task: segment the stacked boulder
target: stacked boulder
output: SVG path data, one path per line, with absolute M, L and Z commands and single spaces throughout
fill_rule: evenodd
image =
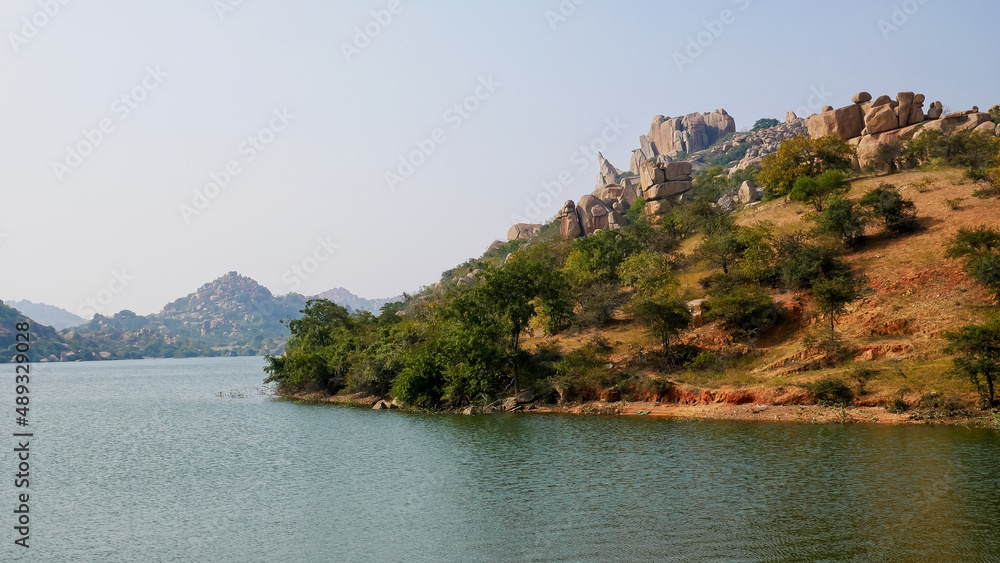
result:
M 879 145 L 895 140 L 908 140 L 923 130 L 938 130 L 948 134 L 964 130 L 975 130 L 987 133 L 995 133 L 996 127 L 988 114 L 979 112 L 978 108 L 967 111 L 943 115 L 943 104 L 939 101 L 932 102 L 926 114 L 923 110 L 926 96 L 912 92 L 899 92 L 895 99 L 885 94 L 873 101 L 870 93 L 860 92 L 854 96 L 852 105 L 837 109 L 829 109 L 808 119 L 808 130 L 811 138 L 815 139 L 830 135 L 836 136 L 857 147 L 858 160 L 855 164 L 859 169 L 873 164 Z
M 620 173 L 617 168 L 612 165 L 601 153 L 598 153 L 599 172 L 595 189 L 600 189 L 604 186 L 617 183 Z
M 642 195 L 646 202 L 645 212 L 647 216 L 662 216 L 669 211 L 671 200 L 693 189 L 693 182 L 691 175 L 693 168 L 692 164 L 687 162 L 674 162 L 663 164 L 649 159 L 640 168 L 640 180 Z
M 641 140 L 641 150 L 646 160 L 662 155 L 674 157 L 683 152 L 690 153 L 706 149 L 726 135 L 736 131 L 735 120 L 723 109 L 718 109 L 713 112 L 704 114 L 692 113 L 682 117 L 670 118 L 661 115 L 654 118 L 648 136 Z

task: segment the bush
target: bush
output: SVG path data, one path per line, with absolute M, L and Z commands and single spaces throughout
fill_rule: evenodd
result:
M 817 218 L 817 222 L 820 232 L 836 236 L 841 239 L 846 246 L 853 247 L 864 235 L 865 229 L 870 219 L 854 201 L 844 198 L 835 198 L 830 202 L 825 210 Z
M 778 238 L 775 245 L 777 257 L 777 270 L 781 283 L 790 290 L 810 288 L 814 282 L 820 279 L 842 275 L 848 271 L 848 266 L 840 257 L 840 251 L 830 246 L 810 242 L 804 233 L 799 232 L 794 234 L 784 235 Z
M 994 292 L 995 296 L 1000 296 L 1000 232 L 985 226 L 981 226 L 975 229 L 961 229 L 953 240 L 948 249 L 947 256 L 954 258 L 965 258 L 965 268 L 971 277 Z
M 777 119 L 771 118 L 761 118 L 755 122 L 754 126 L 751 128 L 751 132 L 757 132 L 766 129 L 778 126 L 780 123 Z
M 907 158 L 904 145 L 902 141 L 898 139 L 895 139 L 878 145 L 874 158 L 873 167 L 875 171 L 890 174 L 897 172 L 901 168 L 906 167 Z
M 806 385 L 806 388 L 812 392 L 819 402 L 842 406 L 847 406 L 853 399 L 854 395 L 850 388 L 839 378 L 828 377 Z
M 881 222 L 887 231 L 896 233 L 911 232 L 917 229 L 915 206 L 913 202 L 902 197 L 895 186 L 887 183 L 881 183 L 878 187 L 868 192 L 860 201 L 860 205 L 866 208 L 872 217 Z
M 909 405 L 900 397 L 897 397 L 890 401 L 886 408 L 888 413 L 897 414 L 901 414 L 905 412 L 909 409 Z
M 739 340 L 754 340 L 779 320 L 779 311 L 768 291 L 761 286 L 726 283 L 719 283 L 714 286 L 708 300 L 705 304 L 705 318 L 710 321 L 721 320 Z
M 830 198 L 846 194 L 850 189 L 850 184 L 846 179 L 846 174 L 840 170 L 829 170 L 817 177 L 806 176 L 796 179 L 788 198 L 794 201 L 807 203 L 813 206 L 817 212 L 822 212 L 824 205 Z

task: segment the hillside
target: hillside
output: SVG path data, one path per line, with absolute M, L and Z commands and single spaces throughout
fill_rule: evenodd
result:
M 67 345 L 62 342 L 54 328 L 34 321 L 16 309 L 9 306 L 0 301 L 0 361 L 5 362 L 17 354 L 16 325 L 19 323 L 30 322 L 30 352 L 29 356 L 32 360 L 53 356 L 57 357 L 68 349 Z
M 899 398 L 912 407 L 937 397 L 969 404 L 975 403 L 978 395 L 967 379 L 950 374 L 952 357 L 944 352 L 943 333 L 986 319 L 996 305 L 988 291 L 967 276 L 960 261 L 945 257 L 947 245 L 959 230 L 984 225 L 1000 229 L 1000 200 L 973 198 L 977 186 L 964 178 L 962 169 L 931 170 L 854 179 L 849 197 L 858 198 L 884 181 L 896 185 L 904 196 L 914 202 L 921 229 L 913 234 L 886 236 L 871 227 L 863 244 L 845 256 L 857 274 L 867 279 L 871 290 L 838 321 L 838 329 L 851 351 L 851 361 L 834 367 L 823 367 L 823 354 L 806 343 L 815 332 L 825 330 L 808 292 L 773 292 L 773 297 L 783 305 L 786 320 L 757 342 L 752 350 L 728 337 L 721 322 L 709 323 L 682 333 L 681 341 L 733 361 L 720 360 L 708 368 L 666 372 L 644 366 L 642 375 L 675 382 L 671 397 L 656 397 L 667 402 L 779 405 L 811 402 L 807 388 L 814 382 L 832 377 L 857 387 L 857 365 L 864 365 L 876 373 L 864 375 L 865 394 L 857 400 L 859 405 L 882 406 Z M 640 357 L 657 348 L 657 341 L 618 308 L 609 327 L 583 331 L 577 334 L 545 337 L 538 328 L 524 346 L 534 351 L 556 347 L 566 354 L 596 340 L 609 344 L 609 360 L 616 366 L 625 367 L 643 363 Z M 745 209 L 736 215 L 739 224 L 747 226 L 768 221 L 778 234 L 811 229 L 814 212 L 802 204 L 777 199 Z M 684 272 L 681 293 L 692 300 L 709 297 L 697 281 L 712 273 L 705 267 Z M 599 398 L 610 401 L 622 398 L 613 388 Z M 653 409 L 653 405 L 641 402 L 629 408 L 632 412 Z M 686 245 L 693 250 L 696 239 Z
M 344 288 L 336 288 L 319 294 L 311 298 L 314 299 L 326 299 L 344 307 L 350 311 L 366 311 L 374 314 L 378 314 L 383 306 L 387 304 L 402 301 L 405 297 L 399 296 L 393 298 L 373 299 L 362 298 L 356 295 Z

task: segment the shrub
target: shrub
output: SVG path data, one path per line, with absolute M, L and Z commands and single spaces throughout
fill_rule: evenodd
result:
M 948 249 L 948 256 L 954 258 L 965 258 L 965 268 L 971 277 L 994 292 L 995 296 L 1000 296 L 1000 231 L 984 226 L 973 229 L 961 229 L 953 240 Z
M 896 233 L 911 232 L 917 229 L 915 206 L 913 202 L 902 197 L 895 186 L 887 183 L 881 183 L 878 187 L 868 192 L 860 201 L 860 205 L 866 208 L 872 217 L 883 223 L 886 230 Z
M 710 321 L 721 320 L 740 340 L 753 340 L 776 323 L 779 318 L 779 311 L 768 291 L 761 286 L 726 283 L 721 283 L 713 287 L 710 297 L 705 304 L 706 311 L 705 318 Z
M 818 401 L 835 405 L 846 406 L 853 400 L 853 393 L 849 387 L 839 378 L 828 377 L 806 385 L 806 388 L 812 392 Z
M 829 318 L 830 322 L 831 334 L 835 332 L 835 319 L 844 313 L 848 305 L 860 299 L 864 281 L 859 278 L 853 278 L 845 275 L 814 282 L 812 289 L 817 308 L 821 313 Z
M 818 228 L 821 232 L 839 237 L 847 247 L 853 247 L 864 235 L 865 229 L 869 219 L 862 209 L 853 201 L 845 198 L 836 198 L 830 201 L 824 212 L 817 217 Z
M 778 126 L 780 123 L 777 119 L 771 118 L 761 118 L 755 122 L 754 126 L 751 128 L 751 132 L 757 132 L 766 129 Z
M 692 316 L 685 302 L 677 298 L 661 297 L 640 299 L 630 304 L 629 311 L 638 323 L 644 326 L 650 334 L 659 340 L 664 351 L 670 349 L 671 339 L 689 326 Z
M 777 257 L 777 270 L 780 281 L 788 289 L 802 289 L 811 287 L 814 282 L 820 279 L 841 275 L 848 271 L 848 267 L 840 257 L 840 251 L 830 246 L 810 242 L 804 233 L 799 232 L 782 236 L 777 239 L 775 246 Z
M 972 325 L 964 327 L 956 332 L 950 332 L 943 335 L 951 343 L 945 351 L 956 355 L 954 361 L 954 370 L 968 378 L 991 407 L 997 403 L 995 389 L 1000 373 L 1000 315 L 982 325 Z
M 806 176 L 796 179 L 788 198 L 794 201 L 807 203 L 813 206 L 817 212 L 822 212 L 824 205 L 830 198 L 846 194 L 850 189 L 850 184 L 846 179 L 846 174 L 840 170 L 829 170 L 817 177 Z
M 905 167 L 907 158 L 904 152 L 905 147 L 902 141 L 897 138 L 892 140 L 878 145 L 874 158 L 873 166 L 876 172 L 883 172 L 889 174 L 897 172 L 900 168 Z
M 890 401 L 886 408 L 888 413 L 897 414 L 902 414 L 908 410 L 909 406 L 901 397 L 897 397 Z

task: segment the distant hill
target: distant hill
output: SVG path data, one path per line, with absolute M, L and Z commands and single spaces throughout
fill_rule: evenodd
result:
M 99 315 L 88 321 L 59 308 L 22 301 L 17 308 L 2 306 L 0 317 L 0 353 L 5 355 L 8 348 L 13 349 L 14 324 L 27 317 L 35 319 L 33 336 L 44 337 L 46 342 L 33 348 L 33 361 L 74 361 L 281 354 L 290 333 L 282 321 L 298 319 L 309 298 L 298 294 L 276 296 L 253 279 L 231 272 L 200 287 L 194 292 L 168 304 L 157 314 L 142 316 L 127 310 L 109 316 Z M 364 299 L 343 288 L 338 288 L 311 298 L 330 300 L 352 311 L 369 311 L 377 314 L 383 305 L 403 299 Z M 47 323 L 57 324 L 61 331 L 48 327 Z M 12 354 L 0 357 L 0 362 L 7 361 Z
M 357 296 L 345 288 L 337 288 L 324 292 L 312 298 L 326 299 L 346 308 L 351 312 L 358 311 L 367 311 L 377 315 L 383 306 L 387 304 L 404 300 L 404 296 L 398 296 L 393 298 L 373 299 L 368 299 Z
M 55 329 L 30 319 L 19 310 L 6 305 L 0 300 L 0 362 L 7 362 L 18 353 L 16 347 L 18 343 L 17 336 L 17 324 L 30 321 L 30 350 L 28 355 L 32 362 L 53 356 L 57 358 L 70 349 L 59 337 Z
M 38 323 L 50 326 L 58 330 L 64 329 L 80 325 L 86 322 L 85 319 L 64 309 L 55 306 L 39 303 L 34 303 L 27 300 L 15 301 L 11 300 L 6 302 L 7 305 L 20 311 Z

